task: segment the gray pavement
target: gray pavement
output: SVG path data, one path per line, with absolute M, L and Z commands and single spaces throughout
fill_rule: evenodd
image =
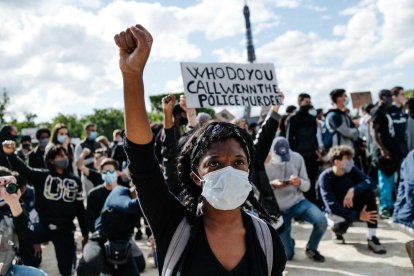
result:
M 327 231 L 320 245 L 319 250 L 326 258 L 326 263 L 316 263 L 307 258 L 304 252 L 307 240 L 311 229 L 311 225 L 294 223 L 293 228 L 293 236 L 296 242 L 295 256 L 293 261 L 288 262 L 284 275 L 292 276 L 297 275 L 304 276 L 313 275 L 317 276 L 332 275 L 339 275 L 358 276 L 362 275 L 387 276 L 399 275 L 397 276 L 414 275 L 414 269 L 409 259 L 404 246 L 405 242 L 414 239 L 414 235 L 412 231 L 405 230 L 401 227 L 397 227 L 388 221 L 380 221 L 379 227 L 377 235 L 388 251 L 386 255 L 377 255 L 367 249 L 366 237 L 367 229 L 365 223 L 356 223 L 350 228 L 345 236 L 346 241 L 346 245 L 340 245 L 334 244 L 331 240 L 331 233 Z M 50 243 L 43 248 L 43 259 L 42 268 L 50 275 L 59 275 L 57 268 L 53 245 Z M 150 276 L 154 276 L 159 274 L 153 265 L 152 260 L 148 260 L 146 271 L 141 275 Z M 149 248 L 144 241 L 137 243 L 147 256 Z M 77 235 L 78 245 L 80 245 L 80 237 L 78 232 Z M 78 250 L 78 259 L 80 256 L 80 250 Z

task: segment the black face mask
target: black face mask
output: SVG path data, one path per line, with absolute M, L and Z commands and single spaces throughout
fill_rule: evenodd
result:
M 188 119 L 184 117 L 181 117 L 179 120 L 180 125 L 187 125 L 188 123 Z
M 30 144 L 22 144 L 22 148 L 26 150 L 29 150 L 31 146 Z
M 12 141 L 16 141 L 17 140 L 19 136 L 15 135 L 11 135 L 10 138 Z

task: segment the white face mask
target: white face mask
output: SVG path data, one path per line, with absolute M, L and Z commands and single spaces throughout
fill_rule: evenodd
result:
M 314 109 L 310 109 L 308 112 L 310 115 L 316 117 L 317 113 L 318 112 Z
M 248 172 L 236 169 L 228 165 L 227 167 L 214 171 L 204 175 L 203 180 L 200 179 L 204 185 L 203 186 L 202 195 L 210 205 L 219 210 L 232 210 L 238 208 L 244 203 L 252 189 L 252 186 L 249 181 L 248 176 Z

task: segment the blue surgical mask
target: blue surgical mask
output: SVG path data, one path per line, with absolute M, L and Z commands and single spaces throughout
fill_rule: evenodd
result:
M 104 174 L 102 174 L 102 179 L 105 183 L 106 184 L 111 184 L 115 183 L 117 179 L 117 175 L 116 172 L 108 172 Z
M 49 139 L 48 138 L 44 138 L 45 139 L 41 139 L 39 142 L 39 146 L 44 147 L 46 147 L 49 141 Z
M 344 105 L 345 103 L 345 106 L 348 106 L 350 102 L 349 98 L 347 96 L 345 99 Z
M 230 166 L 209 173 L 203 176 L 203 180 L 199 179 L 203 184 L 202 196 L 206 199 L 208 203 L 216 209 L 221 210 L 232 210 L 241 206 L 246 200 L 252 189 L 252 186 L 248 178 L 248 172 L 236 169 Z
M 59 144 L 63 144 L 67 138 L 67 135 L 58 135 L 57 138 L 57 140 Z
M 310 115 L 316 117 L 317 113 L 318 112 L 314 109 L 310 109 L 308 112 Z
M 347 160 L 343 166 L 343 168 L 342 168 L 345 173 L 347 173 L 351 172 L 352 169 L 354 165 L 354 161 L 352 160 Z
M 95 140 L 97 137 L 97 132 L 96 131 L 94 132 L 90 132 L 89 137 L 90 140 Z

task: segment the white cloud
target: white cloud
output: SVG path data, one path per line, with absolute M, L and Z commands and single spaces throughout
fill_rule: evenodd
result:
M 346 89 L 350 92 L 371 90 L 375 100 L 377 92 L 382 88 L 400 84 L 410 86 L 411 82 L 410 78 L 404 73 L 405 67 L 414 64 L 414 52 L 411 46 L 414 42 L 414 38 L 410 35 L 414 32 L 414 1 L 400 1 L 394 5 L 394 1 L 379 0 L 381 1 L 365 1 L 340 13 L 350 18 L 345 25 L 337 25 L 333 27 L 333 33 L 336 37 L 327 39 L 316 33 L 296 30 L 289 30 L 276 37 L 271 41 L 258 47 L 256 51 L 259 61 L 275 63 L 280 86 L 287 96 L 285 104 L 295 104 L 298 93 L 307 92 L 311 94 L 316 105 L 328 107 L 329 99 L 328 93 L 333 89 L 341 87 Z M 237 56 L 237 52 L 228 51 L 227 56 Z M 220 56 L 226 56 L 226 52 L 221 51 Z
M 183 81 L 181 76 L 179 76 L 178 79 L 174 80 L 171 80 L 166 83 L 166 90 L 169 92 L 180 92 L 184 91 L 183 85 Z
M 147 3 L 127 1 L 116 1 L 105 5 L 99 0 L 88 1 L 84 0 L 67 0 L 45 1 L 8 1 L 0 3 L 0 23 L 3 28 L 0 34 L 0 85 L 9 89 L 12 99 L 11 107 L 17 117 L 23 113 L 17 111 L 30 111 L 38 114 L 40 120 L 48 120 L 58 112 L 75 113 L 90 112 L 93 107 L 111 107 L 120 100 L 112 92 L 120 90 L 120 75 L 117 64 L 117 52 L 113 40 L 114 34 L 124 29 L 137 20 L 149 28 L 155 39 L 149 64 L 153 65 L 164 61 L 172 62 L 194 60 L 202 55 L 202 46 L 191 40 L 191 35 L 198 33 L 202 33 L 207 41 L 244 34 L 244 20 L 242 12 L 242 6 L 238 0 L 205 0 L 188 7 L 165 6 L 158 3 Z M 267 2 L 264 0 L 251 3 L 251 7 L 259 15 L 251 18 L 256 34 L 277 24 L 278 18 L 267 6 Z M 167 83 L 167 89 L 180 89 L 177 81 Z M 240 12 L 233 12 L 235 7 L 240 7 Z
M 285 8 L 289 8 L 293 9 L 298 8 L 303 8 L 318 12 L 322 12 L 327 10 L 327 8 L 313 4 L 313 1 L 305 0 L 277 0 L 276 2 L 276 6 L 278 7 Z
M 80 114 L 90 112 L 94 107 L 122 107 L 121 79 L 118 68 L 117 51 L 113 41 L 113 35 L 138 20 L 152 32 L 155 40 L 146 75 L 151 81 L 146 83 L 148 93 L 154 93 L 165 87 L 168 91 L 182 91 L 178 61 L 204 61 L 245 62 L 243 3 L 239 0 L 202 0 L 186 7 L 147 2 L 115 1 L 108 4 L 100 0 L 12 1 L 0 1 L 0 58 L 0 87 L 8 87 L 12 97 L 11 109 L 17 116 L 25 111 L 38 113 L 40 120 L 48 120 L 59 112 Z M 295 103 L 297 92 L 308 91 L 315 94 L 319 104 L 328 104 L 327 94 L 331 88 L 342 87 L 351 90 L 377 89 L 407 82 L 408 77 L 404 73 L 405 68 L 413 65 L 414 1 L 364 0 L 340 12 L 347 22 L 336 22 L 326 7 L 317 6 L 318 1 L 302 0 L 249 0 L 258 61 L 274 62 L 281 86 L 288 94 L 287 103 Z M 324 12 L 320 19 L 332 24 L 333 39 L 325 37 L 316 30 L 307 32 L 287 28 L 281 24 L 280 7 L 291 9 L 301 9 L 305 13 Z M 236 41 L 225 45 L 221 43 L 232 39 Z

